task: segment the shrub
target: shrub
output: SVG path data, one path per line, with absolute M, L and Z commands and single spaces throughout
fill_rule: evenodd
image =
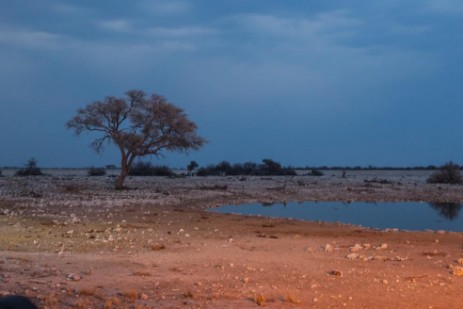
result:
M 323 176 L 324 174 L 323 172 L 317 169 L 312 169 L 310 173 L 307 175 L 312 176 Z M 343 177 L 345 177 L 344 175 Z
M 106 171 L 105 168 L 98 168 L 92 167 L 87 171 L 88 176 L 102 176 L 106 175 Z
M 197 171 L 197 176 L 203 176 L 201 177 L 208 176 L 220 176 L 221 174 L 220 170 L 214 165 L 207 165 L 209 166 L 199 168 Z
M 40 168 L 37 167 L 37 160 L 36 160 L 33 158 L 31 158 L 26 165 L 25 168 L 18 170 L 16 173 L 17 176 L 38 176 L 43 175 L 43 174 Z
M 168 167 L 163 165 L 161 166 L 153 166 L 150 162 L 146 162 L 140 161 L 136 163 L 135 163 L 131 169 L 129 173 L 129 175 L 134 176 L 173 176 L 176 174 Z
M 437 171 L 431 174 L 427 180 L 428 183 L 434 183 L 455 184 L 459 184 L 463 182 L 462 175 L 461 177 L 460 171 L 460 167 L 452 162 L 449 162 L 444 165 Z
M 194 169 L 195 169 L 200 165 L 195 161 L 191 161 L 189 165 L 187 167 L 189 176 L 190 175 L 191 175 Z
M 240 176 L 282 176 L 297 175 L 294 169 L 290 167 L 282 167 L 279 163 L 269 159 L 265 159 L 262 164 L 258 165 L 252 162 L 247 162 L 243 164 L 235 164 L 231 165 L 228 161 L 223 161 L 216 165 L 208 165 L 208 166 L 199 168 L 197 172 L 197 176 L 223 176 L 227 175 Z

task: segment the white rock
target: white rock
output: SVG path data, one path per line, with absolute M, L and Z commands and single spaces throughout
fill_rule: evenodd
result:
M 363 250 L 363 246 L 359 244 L 355 244 L 354 246 L 350 247 L 350 252 L 354 252 L 352 253 L 358 252 L 362 250 Z
M 325 252 L 332 252 L 334 251 L 334 247 L 332 246 L 333 245 L 327 244 L 323 247 Z
M 359 258 L 359 254 L 355 253 L 352 253 L 348 255 L 345 257 L 351 260 L 354 260 Z

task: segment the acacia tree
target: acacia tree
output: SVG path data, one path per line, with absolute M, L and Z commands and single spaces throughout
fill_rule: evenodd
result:
M 160 155 L 164 151 L 179 151 L 198 150 L 206 141 L 196 133 L 197 125 L 188 119 L 184 111 L 169 102 L 162 96 L 155 94 L 148 96 L 141 90 L 131 90 L 126 93 L 126 97 L 120 98 L 109 96 L 102 101 L 96 101 L 77 111 L 77 115 L 67 122 L 67 127 L 79 135 L 84 131 L 91 131 L 100 132 L 102 136 L 94 140 L 91 145 L 97 152 L 102 152 L 105 141 L 112 141 L 119 149 L 121 156 L 121 172 L 115 183 L 116 189 L 122 189 L 124 181 L 128 174 L 135 158 L 150 155 Z

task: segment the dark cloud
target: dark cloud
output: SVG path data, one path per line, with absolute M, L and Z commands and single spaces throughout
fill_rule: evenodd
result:
M 198 124 L 201 132 L 211 143 L 193 156 L 205 164 L 227 159 L 231 161 L 256 160 L 269 156 L 292 165 L 341 164 L 405 165 L 438 164 L 447 160 L 457 160 L 463 149 L 456 141 L 460 138 L 459 116 L 463 112 L 462 97 L 459 82 L 463 76 L 461 24 L 463 9 L 459 1 L 383 1 L 366 3 L 360 0 L 342 3 L 295 1 L 147 1 L 113 1 L 109 4 L 90 1 L 19 1 L 0 3 L 0 79 L 3 99 L 0 127 L 0 138 L 6 151 L 0 153 L 0 165 L 19 165 L 33 155 L 47 165 L 91 165 L 96 161 L 117 163 L 117 155 L 110 150 L 100 157 L 84 146 L 92 137 L 77 140 L 63 126 L 77 108 L 108 95 L 121 95 L 129 88 L 140 88 L 148 92 L 158 92 L 185 109 Z M 167 158 L 167 164 L 182 165 L 193 157 L 172 156 Z M 58 142 L 62 149 L 52 150 Z

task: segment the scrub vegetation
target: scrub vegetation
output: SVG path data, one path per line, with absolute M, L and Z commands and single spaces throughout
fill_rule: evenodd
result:
M 175 176 L 175 174 L 169 167 L 164 165 L 156 166 L 153 165 L 149 162 L 148 162 L 139 161 L 134 164 L 129 173 L 129 175 L 134 176 Z
M 437 171 L 436 171 L 432 174 L 430 176 L 427 180 L 428 183 L 432 183 L 453 184 L 461 184 L 463 181 L 461 174 L 459 165 L 452 163 L 454 162 L 449 162 L 444 165 Z
M 43 175 L 42 171 L 41 170 L 37 165 L 37 160 L 33 158 L 32 158 L 26 163 L 25 167 L 17 171 L 16 174 L 18 176 L 39 176 Z
M 247 162 L 243 164 L 238 163 L 232 165 L 227 161 L 223 161 L 215 165 L 209 165 L 198 169 L 196 174 L 199 176 L 234 176 L 238 175 L 261 176 L 292 176 L 296 175 L 295 169 L 291 167 L 283 167 L 281 164 L 270 159 L 264 159 L 261 164 L 257 164 L 252 162 Z

